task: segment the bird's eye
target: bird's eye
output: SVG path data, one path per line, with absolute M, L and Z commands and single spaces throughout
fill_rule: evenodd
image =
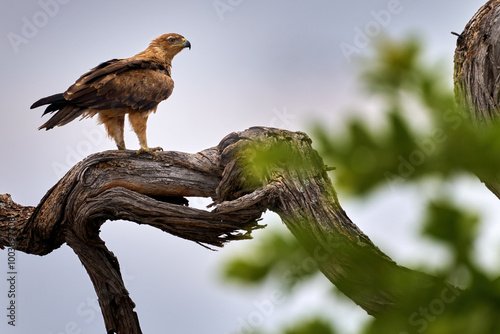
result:
M 173 44 L 175 40 L 173 37 L 169 37 L 171 38 L 168 38 L 169 43 Z

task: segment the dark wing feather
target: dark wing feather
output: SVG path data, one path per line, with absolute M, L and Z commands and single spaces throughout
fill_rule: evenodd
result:
M 141 111 L 148 111 L 155 107 L 158 103 L 169 97 L 173 89 L 173 81 L 170 77 L 168 69 L 155 62 L 140 60 L 111 60 L 98 66 L 78 79 L 64 94 L 65 99 L 76 105 L 97 110 L 120 108 L 132 108 Z
M 170 69 L 154 61 L 135 59 L 113 59 L 99 65 L 83 75 L 63 94 L 56 94 L 39 100 L 30 107 L 34 108 L 44 105 L 49 104 L 43 115 L 57 111 L 55 115 L 39 128 L 49 129 L 55 126 L 66 124 L 80 116 L 84 115 L 88 109 L 100 110 L 122 108 L 132 108 L 139 111 L 148 111 L 156 107 L 160 101 L 167 99 L 171 95 L 174 85 L 170 75 Z

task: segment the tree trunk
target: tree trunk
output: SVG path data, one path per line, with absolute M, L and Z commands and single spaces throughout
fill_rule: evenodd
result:
M 322 272 L 345 294 L 372 315 L 377 316 L 404 307 L 406 297 L 431 286 L 442 285 L 429 276 L 399 266 L 375 246 L 350 220 L 341 207 L 322 160 L 312 146 L 307 134 L 269 128 L 252 128 L 245 131 L 226 136 L 218 146 L 195 154 L 175 152 L 161 152 L 158 159 L 128 151 L 108 151 L 92 155 L 76 165 L 48 192 L 37 207 L 23 207 L 13 202 L 8 194 L 0 196 L 0 247 L 11 247 L 29 254 L 45 255 L 65 243 L 74 250 L 85 267 L 96 290 L 108 333 L 141 333 L 138 318 L 122 279 L 118 262 L 99 237 L 99 228 L 105 221 L 122 219 L 153 226 L 166 232 L 207 246 L 220 246 L 229 241 L 249 238 L 252 230 L 263 227 L 258 224 L 262 212 L 269 209 L 278 213 L 286 225 L 310 253 Z M 190 208 L 185 197 L 212 197 L 215 207 L 212 211 Z
M 454 78 L 455 94 L 458 102 L 464 110 L 478 126 L 484 125 L 498 119 L 500 111 L 500 0 L 491 0 L 481 7 L 468 23 L 458 38 L 455 54 Z M 478 172 L 478 176 L 493 193 L 500 199 L 500 175 L 485 175 Z

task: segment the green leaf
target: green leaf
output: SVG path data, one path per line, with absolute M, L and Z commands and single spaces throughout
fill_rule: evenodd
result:
M 428 236 L 444 243 L 451 247 L 455 256 L 457 264 L 463 263 L 470 264 L 470 256 L 475 238 L 476 239 L 479 220 L 479 216 L 466 209 L 456 206 L 446 199 L 433 200 L 428 204 L 427 213 L 424 226 L 423 233 Z

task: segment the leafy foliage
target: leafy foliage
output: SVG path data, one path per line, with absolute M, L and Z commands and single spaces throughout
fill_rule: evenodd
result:
M 474 241 L 477 235 L 477 230 L 479 218 L 476 214 L 465 212 L 461 210 L 448 201 L 442 200 L 440 201 L 433 201 L 428 204 L 427 214 L 427 218 L 424 224 L 424 228 L 423 233 L 443 243 L 448 245 L 452 248 L 452 252 L 455 256 L 455 266 L 463 265 L 472 266 L 470 255 Z
M 280 282 L 282 290 L 291 291 L 298 282 L 304 281 L 317 272 L 317 266 L 308 264 L 303 266 L 301 262 L 309 256 L 297 240 L 292 234 L 272 231 L 268 231 L 259 242 L 255 246 L 250 254 L 243 257 L 237 257 L 232 259 L 227 262 L 223 273 L 227 280 L 249 285 L 255 285 L 262 284 L 269 279 L 274 279 Z
M 428 68 L 422 59 L 421 48 L 416 40 L 411 39 L 404 42 L 385 40 L 378 45 L 375 59 L 364 60 L 367 67 L 361 76 L 368 92 L 383 99 L 386 110 L 386 127 L 379 127 L 373 131 L 363 119 L 354 119 L 349 122 L 347 132 L 342 138 L 330 135 L 324 125 L 318 125 L 315 134 L 323 157 L 331 159 L 338 167 L 336 185 L 356 195 L 366 194 L 379 186 L 392 186 L 413 181 L 417 182 L 426 177 L 437 176 L 448 179 L 460 173 L 477 173 L 482 175 L 497 176 L 500 157 L 497 153 L 500 146 L 500 124 L 472 124 L 467 113 L 460 110 L 456 103 L 452 90 L 448 88 L 449 76 L 437 67 Z M 415 124 L 419 117 L 426 117 L 426 125 L 418 129 Z M 419 107 L 416 111 L 415 104 Z
M 285 330 L 284 334 L 333 334 L 335 333 L 330 324 L 320 319 L 313 319 L 304 322 L 295 326 L 289 328 Z
M 465 112 L 457 105 L 450 84 L 450 74 L 443 71 L 441 64 L 431 65 L 423 58 L 422 45 L 415 38 L 399 41 L 384 39 L 378 43 L 373 57 L 360 61 L 361 72 L 360 79 L 371 96 L 381 102 L 382 125 L 374 127 L 361 117 L 348 120 L 343 134 L 330 131 L 325 124 L 318 124 L 314 130 L 315 143 L 326 162 L 336 168 L 332 175 L 338 190 L 356 197 L 368 197 L 378 188 L 390 187 L 397 191 L 400 185 L 411 186 L 431 178 L 442 185 L 455 181 L 457 176 L 475 174 L 483 177 L 500 179 L 500 124 L 473 124 Z M 471 256 L 482 217 L 468 208 L 453 202 L 452 197 L 445 194 L 428 200 L 425 218 L 422 224 L 422 236 L 447 247 L 452 255 L 453 261 L 434 274 L 443 282 L 448 282 L 445 289 L 429 293 L 436 298 L 426 299 L 421 296 L 408 296 L 408 308 L 370 322 L 363 332 L 367 334 L 382 333 L 500 333 L 500 324 L 495 319 L 500 310 L 500 279 L 491 281 Z M 313 267 L 301 271 L 301 263 L 308 256 L 291 234 L 273 234 L 266 237 L 245 256 L 232 259 L 226 264 L 225 275 L 227 279 L 254 285 L 273 280 L 281 285 L 283 291 L 294 294 L 296 290 L 291 289 L 297 281 L 305 282 L 318 271 Z M 333 333 L 332 329 L 318 320 L 283 329 L 282 334 Z M 292 284 L 284 278 L 292 270 L 296 270 L 298 279 Z

